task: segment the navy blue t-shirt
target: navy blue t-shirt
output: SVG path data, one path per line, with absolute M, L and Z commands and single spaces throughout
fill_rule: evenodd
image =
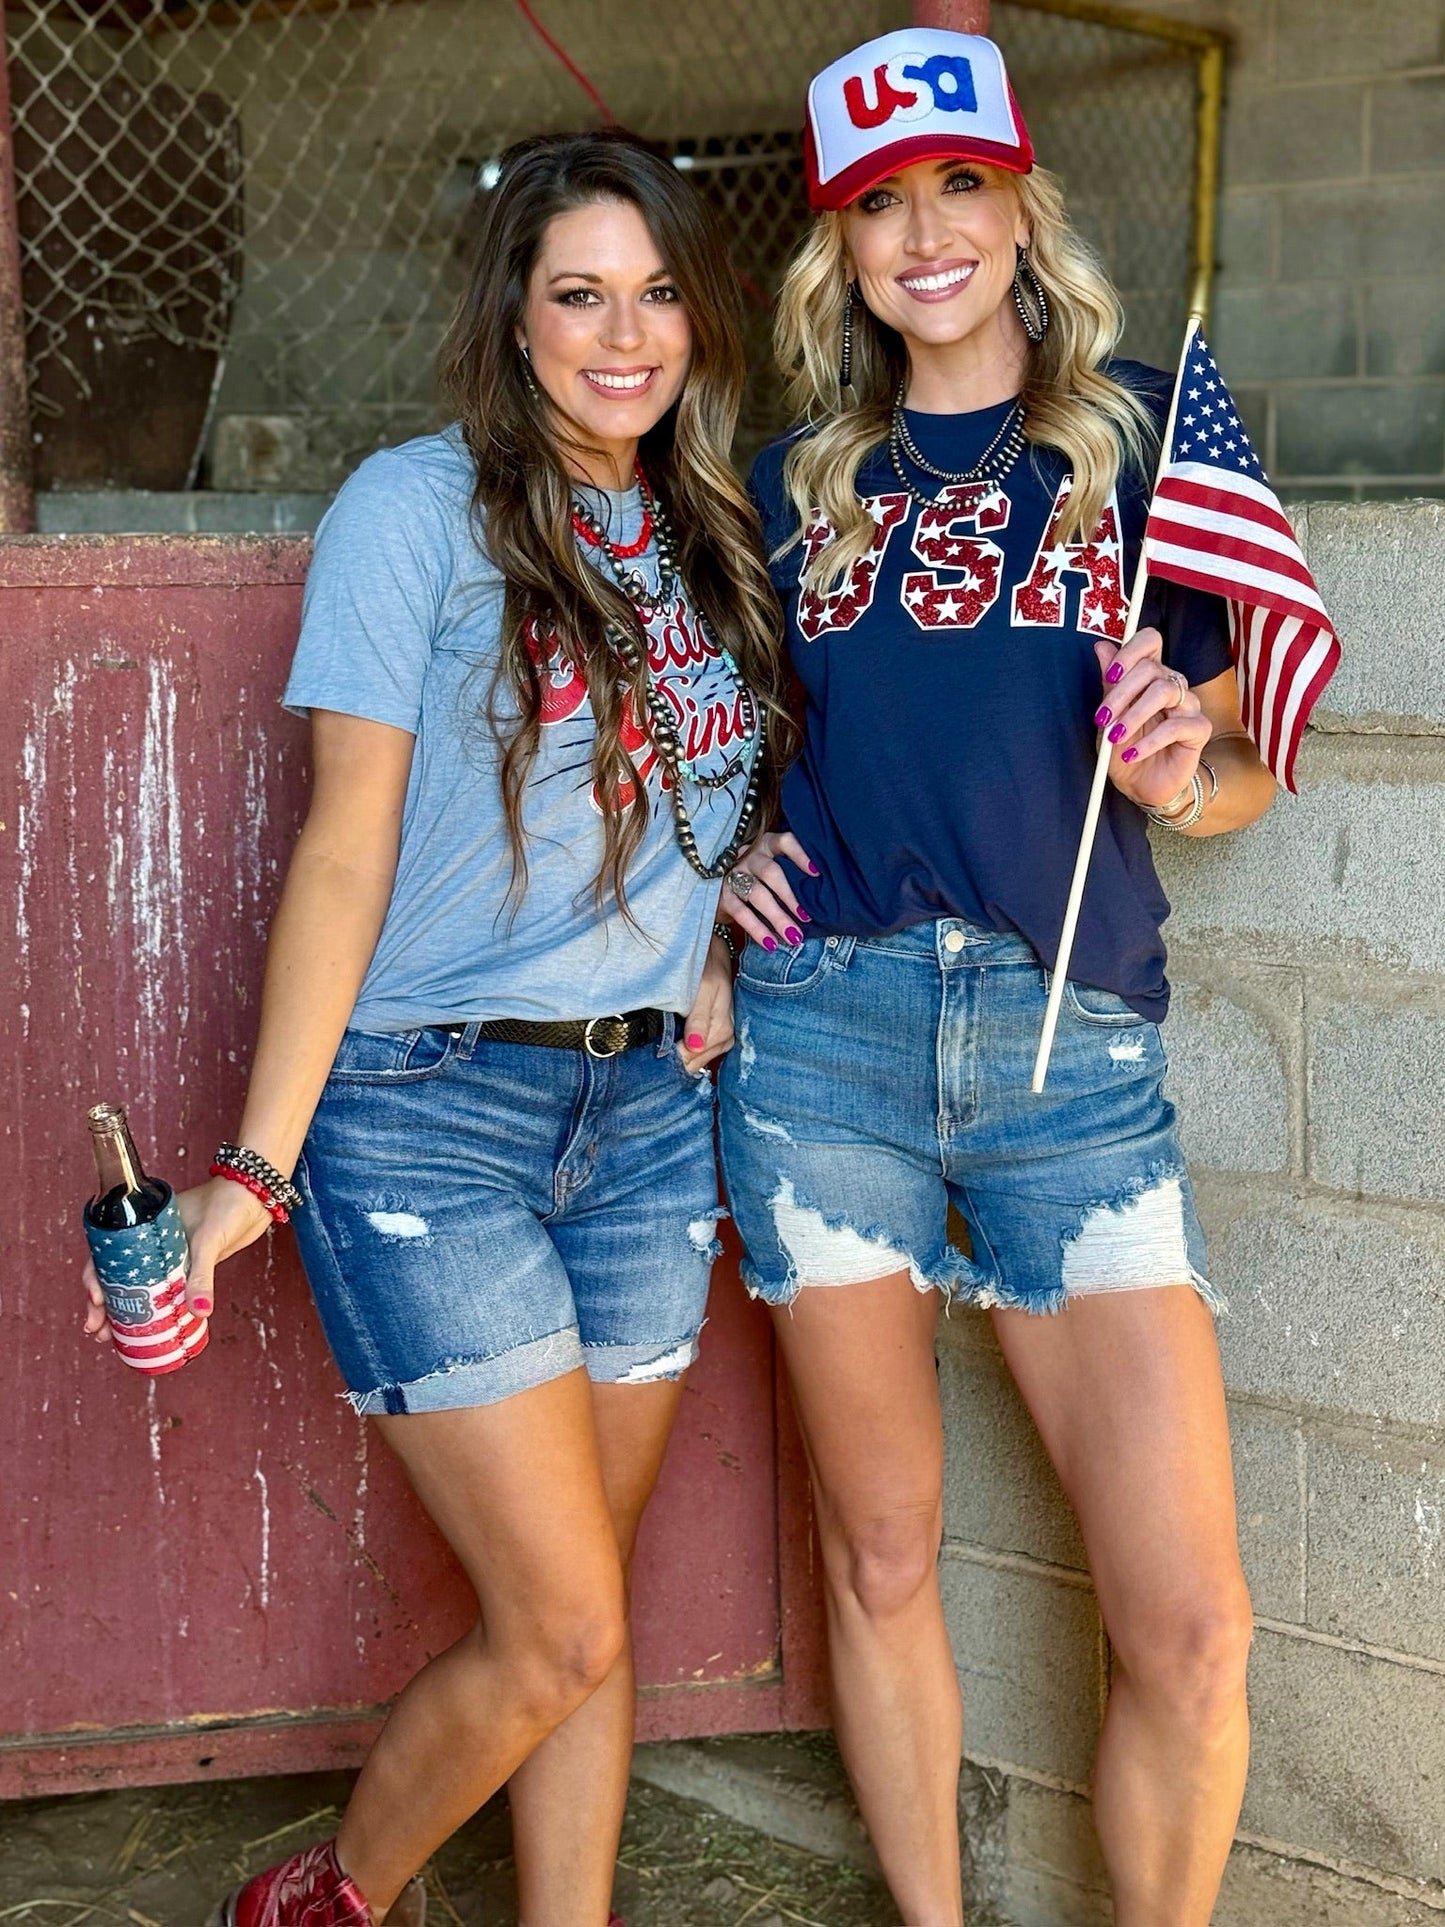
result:
M 749 483 L 762 517 L 774 583 L 785 604 L 790 652 L 806 696 L 806 746 L 783 782 L 783 816 L 822 874 L 790 874 L 802 904 L 822 932 L 878 936 L 945 915 L 1024 935 L 1046 965 L 1054 960 L 1094 767 L 1101 680 L 1093 639 L 1120 641 L 1147 508 L 1149 477 L 1125 471 L 1091 538 L 1060 548 L 1051 529 L 1072 479 L 1061 455 L 1030 446 L 1001 485 L 946 488 L 935 511 L 923 511 L 900 486 L 885 447 L 864 461 L 856 483 L 878 526 L 874 546 L 839 592 L 824 598 L 799 591 L 800 572 L 828 533 L 818 521 L 783 555 L 776 554 L 798 528 L 780 476 L 791 436 L 762 451 Z M 1142 811 L 1108 786 L 1069 971 L 1077 980 L 1118 993 L 1146 1019 L 1161 1020 L 1169 1004 L 1161 926 L 1169 910 L 1152 861 Z M 1198 591 L 1152 582 L 1142 621 L 1163 631 L 1166 661 L 1197 685 L 1232 667 L 1225 603 Z M 920 453 L 940 469 L 967 470 L 991 443 L 1011 403 L 944 416 L 908 411 L 907 426 Z M 1171 377 L 1128 361 L 1108 371 L 1142 396 L 1163 429 Z M 939 485 L 909 472 L 924 494 Z

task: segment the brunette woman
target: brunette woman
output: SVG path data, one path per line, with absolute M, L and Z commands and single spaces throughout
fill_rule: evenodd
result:
M 1066 221 L 1057 185 L 1037 168 L 996 47 L 978 38 L 910 28 L 864 46 L 817 77 L 809 98 L 810 188 L 818 218 L 783 290 L 778 336 L 802 430 L 762 455 L 754 476 L 807 707 L 805 749 L 782 789 L 787 833 L 762 837 L 733 876 L 723 902 L 751 937 L 736 984 L 738 1045 L 721 1074 L 723 1167 L 756 1292 L 772 1305 L 810 1455 L 823 1546 L 837 1736 L 902 1917 L 912 1927 L 955 1927 L 962 1917 L 957 1810 L 962 1714 L 938 1587 L 943 1445 L 933 1346 L 938 1307 L 951 1293 L 992 1308 L 1000 1343 L 1079 1518 L 1114 1659 L 1094 1807 L 1120 1927 L 1205 1927 L 1229 1849 L 1246 1769 L 1245 1663 L 1252 1621 L 1237 1549 L 1228 1433 L 1203 1245 L 1163 1077 L 1164 912 L 1145 830 L 1209 837 L 1260 817 L 1275 786 L 1241 727 L 1222 602 L 1184 589 L 1152 593 L 1137 635 L 1123 627 L 1170 379 L 1109 357 L 1122 325 L 1116 296 Z M 1100 728 L 1114 745 L 1111 780 L 1046 1092 L 1029 1083 Z M 949 1204 L 967 1221 L 967 1252 L 947 1240 Z
M 784 745 L 776 610 L 754 514 L 726 459 L 743 377 L 736 286 L 704 203 L 668 163 L 623 137 L 544 138 L 506 156 L 443 363 L 457 424 L 366 460 L 343 489 L 319 532 L 287 704 L 312 718 L 315 788 L 271 934 L 259 1043 L 238 1140 L 218 1153 L 219 1175 L 181 1200 L 191 1246 L 190 1304 L 209 1313 L 214 1269 L 290 1207 L 321 1319 L 353 1404 L 384 1434 L 477 1592 L 477 1625 L 406 1687 L 362 1771 L 336 1837 L 253 1879 L 220 1907 L 223 1927 L 345 1927 L 422 1917 L 419 1869 L 443 1839 L 508 1782 L 525 1927 L 605 1927 L 635 1715 L 625 1573 L 702 1324 L 717 1204 L 708 1064 L 730 1045 L 730 961 L 712 929 L 719 887 L 772 792 L 770 749 Z

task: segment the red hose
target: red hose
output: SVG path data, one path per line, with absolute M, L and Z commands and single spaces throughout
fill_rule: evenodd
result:
M 611 128 L 617 125 L 617 118 L 599 90 L 542 23 L 528 0 L 517 0 L 518 8 L 532 29 L 577 83 L 589 96 L 602 114 L 605 124 Z

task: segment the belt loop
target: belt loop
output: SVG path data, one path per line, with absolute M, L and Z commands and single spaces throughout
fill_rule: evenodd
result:
M 463 1061 L 470 1061 L 474 1054 L 479 1037 L 481 1026 L 481 1020 L 473 1020 L 464 1025 L 457 1048 L 456 1056 Z
M 678 1014 L 669 1009 L 662 1011 L 662 1026 L 655 1054 L 660 1058 L 666 1057 L 675 1047 L 679 1025 L 683 1021 Z

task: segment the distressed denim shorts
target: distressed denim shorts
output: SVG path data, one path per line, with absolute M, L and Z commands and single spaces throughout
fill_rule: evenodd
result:
M 789 1303 L 803 1286 L 847 1285 L 907 1269 L 920 1290 L 934 1287 L 977 1304 L 1050 1312 L 1083 1295 L 1186 1282 L 1215 1304 L 1172 1106 L 1160 1090 L 1166 1066 L 1159 1030 L 1112 993 L 1068 983 L 1044 1094 L 1029 1089 L 1049 978 L 1026 941 L 948 917 L 880 939 L 810 935 L 797 950 L 746 947 L 736 986 L 736 1046 L 723 1065 L 719 1088 L 722 1161 L 729 1201 L 747 1252 L 743 1275 L 751 1291 L 773 1305 Z M 971 1256 L 949 1243 L 948 1205 L 967 1223 Z
M 594 1382 L 638 1384 L 681 1376 L 697 1355 L 719 1215 L 710 1078 L 684 1069 L 669 1016 L 660 1042 L 611 1057 L 478 1038 L 476 1025 L 386 1034 L 346 1031 L 308 1134 L 295 1180 L 307 1203 L 292 1221 L 327 1338 L 358 1412 L 389 1414 L 486 1405 L 584 1366 Z

